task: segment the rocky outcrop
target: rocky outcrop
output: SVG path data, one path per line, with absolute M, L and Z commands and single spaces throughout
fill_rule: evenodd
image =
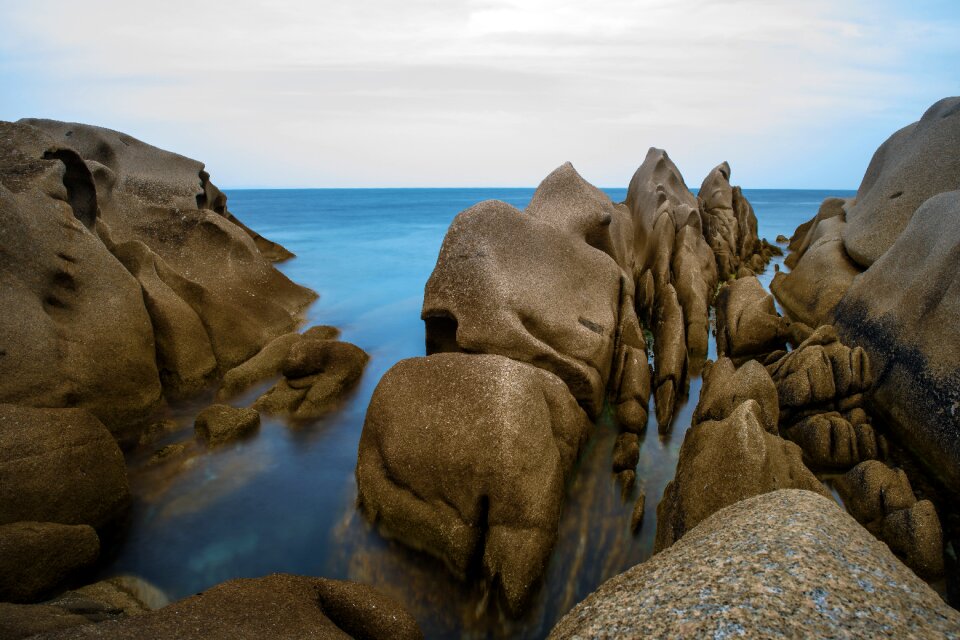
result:
M 214 404 L 201 411 L 195 419 L 195 433 L 197 438 L 209 447 L 214 447 L 241 439 L 255 432 L 260 427 L 260 415 L 255 409 L 243 408 L 236 408 L 228 405 Z
M 865 460 L 874 460 L 884 456 L 886 445 L 884 436 L 877 434 L 872 425 L 867 421 L 858 421 L 852 422 L 846 417 L 835 411 L 810 416 L 789 427 L 784 435 L 802 448 L 804 460 L 809 466 L 819 469 L 848 469 Z
M 549 635 L 551 639 L 633 637 L 904 637 L 948 638 L 960 635 L 960 615 L 851 518 L 828 499 L 807 491 L 783 490 L 752 497 L 725 508 L 707 518 L 672 547 L 608 581 L 564 617 Z
M 88 524 L 101 531 L 108 529 L 125 516 L 130 502 L 129 485 L 123 456 L 116 442 L 104 425 L 91 414 L 81 409 L 37 409 L 0 404 L 0 524 L 22 521 L 47 522 L 73 525 Z
M 715 363 L 708 363 L 703 372 L 703 382 L 699 400 L 693 415 L 693 424 L 709 420 L 724 420 L 747 400 L 754 400 L 759 408 L 758 416 L 765 431 L 778 436 L 779 404 L 777 389 L 766 369 L 755 360 L 750 360 L 738 368 L 734 364 L 729 358 L 721 358 Z
M 540 576 L 556 538 L 566 480 L 590 429 L 587 417 L 559 378 L 544 370 L 497 355 L 447 353 L 400 361 L 382 377 L 369 406 L 359 447 L 357 477 L 360 506 L 368 517 L 387 535 L 440 558 L 456 574 L 463 577 L 475 562 L 487 580 L 501 585 L 509 610 L 519 612 Z
M 89 568 L 98 559 L 100 548 L 99 539 L 94 529 L 88 525 L 67 525 L 45 522 L 19 522 L 0 526 L 0 602 L 35 602 L 81 570 Z
M 120 620 L 74 627 L 42 636 L 48 639 L 77 639 L 92 638 L 115 639 L 226 639 L 231 640 L 269 638 L 367 639 L 388 637 L 400 640 L 416 640 L 422 637 L 416 622 L 398 603 L 370 587 L 354 583 L 282 574 L 274 574 L 263 578 L 230 580 L 199 594 L 174 603 L 156 611 Z
M 165 398 L 195 394 L 228 369 L 251 357 L 269 340 L 294 328 L 299 311 L 316 296 L 291 282 L 271 265 L 268 259 L 285 256 L 283 249 L 244 228 L 226 209 L 226 197 L 210 183 L 201 163 L 147 145 L 123 134 L 91 126 L 42 120 L 0 123 L 0 268 L 5 284 L 0 290 L 0 306 L 18 311 L 0 317 L 0 400 L 36 407 L 83 407 L 95 414 L 122 440 L 135 440 L 138 427 Z
M 789 323 L 777 313 L 773 297 L 765 291 L 758 278 L 751 276 L 738 279 L 725 285 L 719 290 L 716 301 L 716 332 L 718 353 L 738 361 L 754 358 L 762 358 L 766 355 L 785 348 Z
M 657 528 L 655 552 L 666 549 L 707 517 L 726 506 L 755 495 L 787 488 L 806 489 L 829 497 L 829 492 L 803 464 L 799 447 L 766 431 L 763 426 L 761 407 L 753 400 L 746 400 L 723 420 L 699 422 L 686 432 L 680 451 L 675 478 L 667 486 L 657 509 Z

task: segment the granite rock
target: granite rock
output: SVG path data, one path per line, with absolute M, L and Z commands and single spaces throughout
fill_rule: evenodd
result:
M 229 443 L 251 435 L 259 429 L 260 423 L 260 415 L 255 409 L 247 408 L 237 408 L 222 404 L 214 404 L 203 409 L 196 417 L 194 426 L 196 437 L 209 447 L 214 447 Z
M 69 578 L 74 577 L 82 570 L 90 568 L 99 556 L 100 548 L 99 539 L 94 529 L 88 525 L 67 525 L 44 522 L 19 522 L 0 525 L 0 601 L 22 603 L 35 602 L 47 595 Z

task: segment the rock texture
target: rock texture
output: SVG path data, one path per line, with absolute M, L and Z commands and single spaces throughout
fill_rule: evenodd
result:
M 93 528 L 88 525 L 69 525 L 35 522 L 18 522 L 0 526 L 0 601 L 11 602 L 35 602 L 83 569 L 89 568 L 98 558 L 100 549 L 99 539 Z
M 589 432 L 589 422 L 561 380 L 544 370 L 500 356 L 446 353 L 400 361 L 383 376 L 372 397 L 360 443 L 357 470 L 359 501 L 366 515 L 387 535 L 442 559 L 454 574 L 462 576 L 477 562 L 487 580 L 501 584 L 509 610 L 519 612 L 540 576 L 556 538 L 566 479 Z
M 213 186 L 201 163 L 147 145 L 121 133 L 86 125 L 27 119 L 17 123 L 0 123 L 0 231 L 0 306 L 19 310 L 0 319 L 0 400 L 38 407 L 83 407 L 95 414 L 121 439 L 135 439 L 137 428 L 166 396 L 177 397 L 197 392 L 227 370 L 252 356 L 269 340 L 293 328 L 299 311 L 316 296 L 286 279 L 268 261 L 290 254 L 244 227 L 226 210 L 226 197 Z
M 657 509 L 657 528 L 655 552 L 666 549 L 707 517 L 726 506 L 755 495 L 788 488 L 805 489 L 829 497 L 829 492 L 802 463 L 800 447 L 767 432 L 763 427 L 760 407 L 754 400 L 746 400 L 723 420 L 699 422 L 686 432 L 681 449 L 675 478 L 667 486 Z
M 817 637 L 894 637 L 950 638 L 960 636 L 960 615 L 830 500 L 806 491 L 784 490 L 749 498 L 711 515 L 671 548 L 608 581 L 563 618 L 550 634 L 550 638 L 740 637 L 798 638 Z
M 260 426 L 260 415 L 255 409 L 243 408 L 237 408 L 221 404 L 214 404 L 201 411 L 197 416 L 195 422 L 195 429 L 196 437 L 210 447 L 214 447 L 240 439 L 255 432 Z
M 116 442 L 104 425 L 91 414 L 81 409 L 36 409 L 11 405 L 0 405 L 0 524 L 22 521 L 49 522 L 74 525 L 88 524 L 101 531 L 110 527 L 125 516 L 130 500 L 129 485 L 123 456 Z
M 223 639 L 227 640 L 273 638 L 340 640 L 350 639 L 395 638 L 399 640 L 415 640 L 423 638 L 415 621 L 397 602 L 364 585 L 346 582 L 281 574 L 274 574 L 263 578 L 230 580 L 199 594 L 174 603 L 157 611 L 121 620 L 85 625 L 47 634 L 42 638 L 61 639 L 103 638 L 108 639 Z
M 764 367 L 754 360 L 748 361 L 737 369 L 730 358 L 720 358 L 716 363 L 710 364 L 703 370 L 703 382 L 699 400 L 693 415 L 693 424 L 709 420 L 724 420 L 747 400 L 753 400 L 758 403 L 759 411 L 758 416 L 765 431 L 778 436 L 779 410 L 778 391 L 772 379 Z

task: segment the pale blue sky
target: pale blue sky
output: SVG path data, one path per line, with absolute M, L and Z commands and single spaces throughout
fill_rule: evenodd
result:
M 734 182 L 749 187 L 856 188 L 873 150 L 894 130 L 917 119 L 935 99 L 960 93 L 960 1 L 628 0 L 582 2 L 567 0 L 392 0 L 312 1 L 308 0 L 138 3 L 130 1 L 0 0 L 0 120 L 32 116 L 86 122 L 121 130 L 146 141 L 202 160 L 221 187 L 484 186 L 533 186 L 554 167 L 569 159 L 594 184 L 622 188 L 651 145 L 666 148 L 694 187 L 717 162 L 731 162 Z

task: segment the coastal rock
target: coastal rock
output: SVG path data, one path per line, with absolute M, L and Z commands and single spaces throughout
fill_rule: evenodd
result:
M 916 501 L 909 480 L 903 470 L 891 468 L 879 461 L 869 460 L 858 465 L 836 481 L 835 485 L 844 502 L 845 507 L 857 521 L 876 532 L 884 516 L 899 510 L 912 507 Z
M 672 272 L 677 296 L 683 311 L 687 349 L 691 360 L 705 358 L 708 352 L 709 326 L 709 309 L 718 280 L 714 254 L 706 243 L 699 229 L 686 224 L 677 234 L 672 259 Z
M 821 204 L 814 218 L 800 225 L 797 229 L 789 246 L 790 254 L 784 261 L 784 265 L 790 269 L 794 269 L 812 243 L 821 237 L 830 229 L 830 225 L 819 226 L 824 222 L 833 218 L 839 218 L 839 222 L 845 223 L 845 207 L 852 204 L 853 200 L 834 197 L 827 197 Z
M 37 407 L 85 407 L 103 421 L 119 440 L 135 442 L 142 422 L 168 397 L 195 394 L 223 372 L 252 356 L 270 339 L 292 329 L 302 308 L 316 295 L 288 281 L 257 248 L 279 258 L 282 249 L 247 229 L 226 209 L 226 197 L 210 183 L 201 163 L 149 146 L 124 134 L 86 125 L 45 120 L 0 123 L 0 206 L 5 212 L 0 237 L 17 244 L 1 248 L 0 270 L 9 277 L 0 297 L 2 306 L 19 312 L 0 317 L 0 337 L 5 353 L 0 359 L 0 399 Z
M 864 268 L 870 267 L 895 243 L 921 205 L 937 194 L 957 189 L 960 182 L 960 97 L 950 97 L 937 102 L 926 111 L 920 120 L 896 132 L 877 149 L 866 171 L 853 205 L 847 209 L 847 226 L 843 232 L 843 242 L 847 252 L 855 262 Z
M 283 378 L 255 401 L 253 408 L 273 414 L 287 415 L 295 419 L 306 420 L 319 418 L 333 410 L 346 394 L 359 380 L 369 359 L 365 351 L 350 343 L 330 340 L 303 339 L 293 344 L 281 366 L 282 372 L 296 376 Z
M 622 433 L 616 439 L 613 451 L 613 470 L 616 472 L 635 469 L 639 460 L 640 451 L 638 437 L 635 433 Z
M 130 638 L 229 640 L 269 638 L 304 638 L 333 639 L 391 637 L 400 640 L 417 640 L 423 637 L 412 617 L 394 600 L 365 585 L 285 574 L 274 574 L 262 578 L 229 580 L 201 593 L 176 602 L 159 610 L 121 620 L 81 626 L 44 635 L 45 639 L 75 639 L 96 638 L 121 640 Z
M 785 436 L 800 446 L 803 452 L 805 462 L 810 466 L 823 469 L 837 468 L 847 469 L 863 461 L 877 459 L 881 449 L 875 432 L 869 423 L 863 422 L 854 425 L 836 411 L 807 417 L 785 431 Z
M 361 509 L 386 535 L 442 559 L 454 574 L 463 577 L 473 562 L 479 560 L 485 579 L 501 586 L 509 611 L 519 612 L 540 577 L 555 542 L 566 480 L 590 429 L 590 422 L 560 379 L 547 371 L 497 355 L 445 353 L 400 361 L 384 375 L 371 398 L 361 438 L 356 472 Z
M 960 615 L 831 500 L 807 491 L 782 490 L 749 498 L 717 511 L 670 548 L 606 582 L 557 623 L 549 637 L 554 640 L 581 638 L 766 637 L 903 637 L 948 638 L 960 635 Z
M 40 604 L 29 605 L 0 602 L 0 638 L 7 640 L 19 640 L 62 629 L 67 629 L 91 623 L 85 615 L 64 610 L 60 607 Z
M 88 525 L 67 525 L 44 522 L 18 522 L 0 525 L 0 601 L 21 603 L 37 601 L 81 570 L 89 567 L 98 559 L 100 548 L 99 539 L 94 529 Z
M 693 424 L 709 420 L 717 421 L 724 420 L 746 401 L 751 399 L 757 402 L 760 412 L 758 416 L 765 431 L 778 436 L 779 408 L 777 389 L 765 368 L 754 359 L 737 368 L 729 358 L 721 358 L 704 369 L 702 386 L 699 400 L 693 415 Z
M 700 422 L 686 432 L 680 451 L 675 478 L 667 486 L 657 509 L 656 553 L 667 548 L 707 517 L 726 506 L 751 496 L 786 488 L 807 489 L 829 497 L 829 492 L 803 464 L 799 447 L 765 431 L 762 425 L 760 407 L 754 400 L 746 400 L 724 420 Z
M 844 411 L 863 405 L 863 393 L 871 389 L 873 378 L 869 357 L 861 347 L 850 348 L 839 341 L 835 329 L 830 325 L 823 325 L 793 351 L 766 367 L 777 386 L 781 412 L 791 417 L 805 413 L 822 413 L 834 410 Z
M 635 534 L 641 529 L 643 523 L 646 500 L 646 493 L 641 489 L 635 502 L 631 517 L 631 532 Z
M 91 414 L 81 409 L 36 409 L 11 405 L 0 405 L 0 524 L 22 521 L 51 522 L 65 524 L 88 524 L 101 531 L 118 522 L 126 513 L 130 503 L 130 494 L 124 458 L 116 442 L 104 425 Z
M 889 250 L 852 283 L 836 310 L 836 326 L 846 342 L 862 346 L 869 354 L 878 382 L 871 395 L 872 404 L 886 417 L 890 430 L 922 460 L 954 491 L 960 491 L 960 326 L 960 281 L 956 276 L 960 255 L 960 191 L 952 191 L 930 198 L 913 215 L 903 232 Z M 960 121 L 960 116 L 952 114 L 951 119 Z M 954 158 L 960 159 L 960 152 L 954 152 Z
M 293 332 L 276 337 L 265 345 L 257 354 L 241 364 L 227 371 L 224 375 L 222 385 L 217 395 L 221 398 L 228 398 L 236 395 L 260 381 L 280 374 L 284 362 L 292 346 L 301 339 L 301 335 Z
M 704 180 L 697 195 L 703 203 L 701 209 L 704 235 L 716 257 L 718 271 L 720 279 L 726 279 L 735 274 L 739 265 L 739 225 L 734 209 L 732 188 L 729 181 L 730 175 L 729 163 L 724 162 L 713 169 Z
M 686 392 L 687 370 L 687 352 L 683 313 L 672 285 L 666 284 L 663 288 L 658 290 L 653 331 L 654 339 L 654 379 L 653 383 L 656 414 L 660 433 L 666 432 L 671 424 L 678 399 Z
M 882 521 L 879 536 L 903 561 L 921 577 L 931 581 L 944 576 L 943 537 L 939 518 L 933 504 L 928 500 L 919 500 L 910 507 L 894 511 L 886 516 Z
M 204 409 L 197 415 L 194 426 L 196 437 L 210 447 L 214 447 L 238 440 L 255 432 L 260 427 L 260 415 L 255 409 L 245 408 L 236 408 L 228 405 L 214 404 Z
M 758 278 L 752 276 L 732 281 L 721 288 L 716 298 L 717 348 L 719 353 L 734 359 L 740 360 L 773 352 L 784 348 L 789 323 L 777 313 L 773 297 L 765 291 Z

